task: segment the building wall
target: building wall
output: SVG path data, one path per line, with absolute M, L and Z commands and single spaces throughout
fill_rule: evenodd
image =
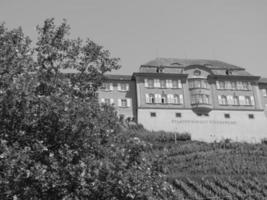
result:
M 262 138 L 266 138 L 267 134 L 267 130 L 266 126 L 267 122 L 267 118 L 262 111 L 230 111 L 214 110 L 209 113 L 209 116 L 199 116 L 195 114 L 192 110 L 188 109 L 187 110 L 183 109 L 138 109 L 139 123 L 143 124 L 146 129 L 156 131 L 160 130 L 183 133 L 183 132 L 187 132 L 191 134 L 193 140 L 198 140 L 210 142 L 227 138 L 237 141 L 260 142 Z M 249 119 L 248 114 L 253 114 L 255 119 Z M 229 114 L 231 118 L 225 118 L 224 114 Z M 152 112 L 156 113 L 156 117 L 151 117 Z M 176 113 L 181 113 L 181 117 L 176 117 Z
M 136 88 L 135 81 L 131 80 L 128 81 L 124 80 L 109 80 L 105 82 L 108 83 L 112 83 L 113 87 L 113 90 L 107 91 L 105 89 L 101 89 L 101 87 L 98 91 L 98 98 L 100 103 L 101 103 L 101 99 L 105 98 L 112 99 L 110 98 L 114 99 L 114 101 L 113 105 L 116 110 L 118 113 L 118 115 L 124 115 L 125 120 L 128 117 L 136 119 L 137 112 L 136 103 L 137 105 L 136 92 Z M 118 104 L 118 100 L 121 99 L 131 99 L 131 105 L 128 107 L 120 107 Z M 129 85 L 129 90 L 127 91 L 119 91 L 118 88 L 118 83 L 128 83 Z
M 142 124 L 149 130 L 161 130 L 175 132 L 189 132 L 194 140 L 212 141 L 227 138 L 238 141 L 258 142 L 263 138 L 267 138 L 267 96 L 263 95 L 262 89 L 267 89 L 267 84 L 259 84 L 256 77 L 248 74 L 242 69 L 236 72 L 232 70 L 232 75 L 226 74 L 225 69 L 220 69 L 212 70 L 204 66 L 195 65 L 182 68 L 160 67 L 141 66 L 140 72 L 134 74 L 132 80 L 112 79 L 106 81 L 113 83 L 113 91 L 106 91 L 101 89 L 98 91 L 99 99 L 104 98 L 114 98 L 114 106 L 119 115 L 124 115 L 125 119 L 128 117 L 136 119 L 137 122 Z M 147 102 L 146 94 L 170 94 L 183 95 L 183 100 L 182 104 L 152 102 Z M 219 96 L 253 96 L 255 104 L 245 105 L 220 105 L 218 97 Z M 174 80 L 180 80 L 182 84 L 182 88 L 169 88 L 147 87 L 145 83 L 145 79 Z M 236 81 L 249 82 L 249 90 L 217 89 L 217 81 Z M 209 96 L 209 102 L 205 105 L 192 103 L 192 97 L 199 94 Z M 207 81 L 207 87 L 203 88 L 190 88 L 190 81 L 199 79 Z M 131 107 L 119 107 L 117 101 L 124 98 L 131 99 Z M 117 87 L 118 83 L 129 83 L 129 91 L 118 91 Z M 199 75 L 195 74 L 196 70 L 200 71 Z M 219 75 L 216 76 L 215 72 Z
M 137 93 L 136 91 L 138 103 L 138 108 L 143 107 L 147 107 L 152 108 L 156 107 L 157 108 L 173 108 L 180 107 L 178 108 L 183 108 L 186 106 L 183 104 L 179 104 L 175 105 L 169 104 L 150 104 L 146 103 L 146 94 L 151 94 L 149 93 L 156 94 L 175 94 L 179 95 L 182 94 L 184 99 L 184 103 L 188 101 L 188 96 L 184 94 L 187 89 L 186 86 L 186 80 L 179 77 L 164 75 L 164 77 L 159 74 L 158 76 L 138 76 L 136 77 L 136 81 Z M 171 79 L 182 80 L 182 88 L 149 88 L 145 87 L 145 79 L 158 79 L 162 80 Z
M 264 93 L 267 93 L 267 83 L 263 83 L 265 84 L 259 84 L 259 94 L 262 105 L 262 107 L 264 110 L 265 116 L 267 116 L 267 95 Z M 266 91 L 263 91 L 264 90 Z

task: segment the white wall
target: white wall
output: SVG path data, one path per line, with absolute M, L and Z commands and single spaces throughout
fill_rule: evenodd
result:
M 224 138 L 229 138 L 235 141 L 260 142 L 262 138 L 267 138 L 267 118 L 263 111 L 228 111 L 214 110 L 209 113 L 209 116 L 197 116 L 192 110 L 170 109 L 146 109 L 138 108 L 138 123 L 144 124 L 142 125 L 149 130 L 161 130 L 175 132 L 187 132 L 191 134 L 193 140 L 200 140 L 204 141 L 211 142 L 215 140 L 220 140 Z M 182 114 L 182 118 L 177 118 L 174 114 L 178 112 Z M 255 119 L 249 119 L 247 114 L 253 114 Z M 156 112 L 157 117 L 151 117 L 150 114 L 152 112 Z M 226 113 L 230 113 L 230 118 L 226 119 L 224 115 Z

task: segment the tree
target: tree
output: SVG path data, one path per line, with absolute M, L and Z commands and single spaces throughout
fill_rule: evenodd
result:
M 132 138 L 126 134 L 119 133 L 118 122 L 114 108 L 104 105 L 100 106 L 97 99 L 97 90 L 104 78 L 104 73 L 119 68 L 118 58 L 111 58 L 109 51 L 90 40 L 72 39 L 67 38 L 70 29 L 65 20 L 57 27 L 52 19 L 47 19 L 42 26 L 37 26 L 38 37 L 36 45 L 32 48 L 30 39 L 24 35 L 22 29 L 6 30 L 4 23 L 0 27 L 0 158 L 0 199 L 150 199 L 161 199 L 173 197 L 170 186 L 166 183 L 149 158 L 145 156 L 145 151 L 149 150 L 149 146 L 137 138 Z

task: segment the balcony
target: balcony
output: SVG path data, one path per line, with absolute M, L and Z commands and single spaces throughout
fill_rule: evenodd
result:
M 203 103 L 192 103 L 191 106 L 192 106 L 192 110 L 196 113 L 201 114 L 205 114 L 209 113 L 212 109 L 212 105 L 211 104 Z

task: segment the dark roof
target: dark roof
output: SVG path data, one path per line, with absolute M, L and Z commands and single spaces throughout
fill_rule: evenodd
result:
M 259 83 L 267 83 L 267 78 L 262 77 L 261 79 L 260 77 Z
M 236 70 L 245 68 L 240 67 L 230 64 L 220 61 L 216 60 L 198 59 L 188 59 L 170 58 L 157 58 L 155 59 L 150 61 L 142 65 L 145 66 L 153 66 L 160 67 L 158 66 L 175 67 L 184 67 L 192 65 L 204 65 L 209 68 L 212 69 L 216 69 L 220 68 L 225 69 L 236 69 Z
M 126 81 L 132 80 L 132 76 L 130 75 L 118 75 L 112 74 L 108 74 L 104 76 L 108 79 L 115 80 L 128 80 Z
M 231 74 L 229 75 L 234 76 L 247 76 L 245 77 L 250 76 L 254 76 L 248 72 L 244 70 L 234 70 L 230 72 Z M 211 70 L 214 75 L 226 75 L 226 74 L 225 70 L 211 69 L 213 70 Z

